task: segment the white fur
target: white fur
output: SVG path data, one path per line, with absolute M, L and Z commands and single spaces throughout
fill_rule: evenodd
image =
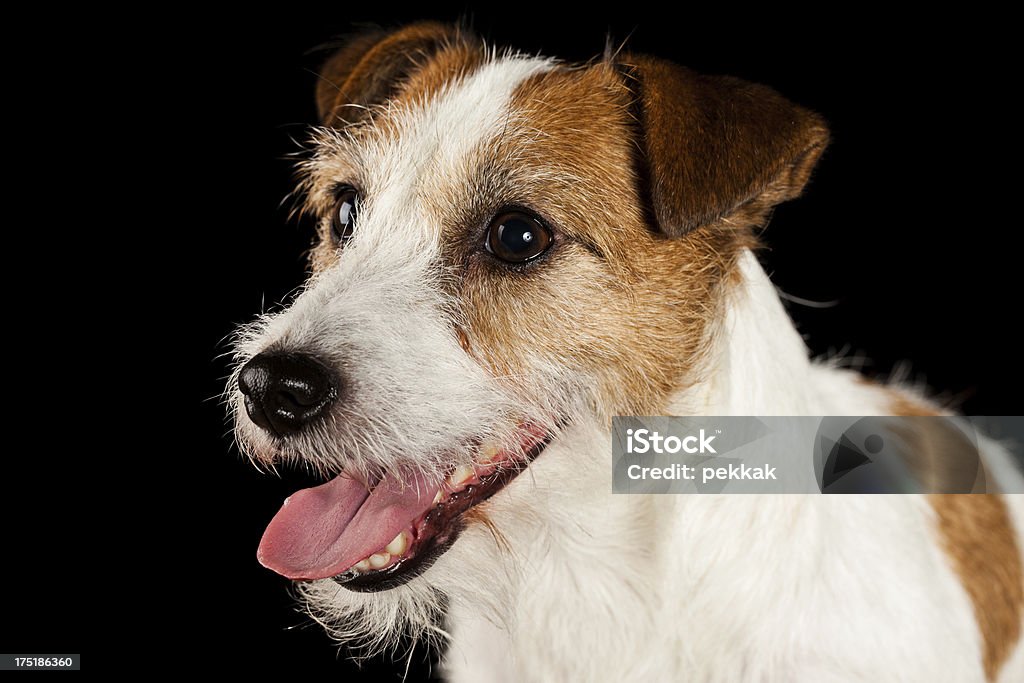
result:
M 450 618 L 455 636 L 446 662 L 453 681 L 501 680 L 500 671 L 514 671 L 509 680 L 860 681 L 983 681 L 980 638 L 969 598 L 937 544 L 930 505 L 920 496 L 621 496 L 609 495 L 609 435 L 596 426 L 562 438 L 495 502 L 494 518 L 517 550 L 513 580 L 502 584 L 498 609 L 483 611 L 471 588 L 456 588 Z M 886 396 L 855 379 L 855 374 L 812 364 L 765 274 L 749 252 L 742 259 L 743 283 L 731 300 L 711 381 L 678 399 L 675 414 L 690 414 L 696 404 L 709 414 L 886 414 Z M 495 574 L 494 562 L 508 563 L 509 557 L 486 553 L 486 537 L 451 550 L 444 558 L 455 577 L 464 576 L 467 555 L 471 570 Z M 1005 667 L 1001 681 L 1020 680 L 1024 673 L 1019 652 Z M 1016 495 L 1009 499 L 1019 526 L 1023 509 Z M 503 634 L 507 646 L 495 648 L 493 640 Z M 496 663 L 488 661 L 495 649 L 504 654 Z M 483 619 L 493 620 L 499 627 L 481 628 Z
M 493 62 L 408 112 L 394 112 L 401 133 L 386 140 L 364 140 L 357 147 L 335 131 L 320 130 L 320 149 L 309 170 L 313 192 L 324 192 L 325 178 L 357 183 L 364 191 L 355 233 L 339 264 L 311 280 L 290 307 L 243 330 L 237 352 L 238 366 L 261 351 L 282 349 L 310 353 L 342 369 L 347 384 L 358 388 L 321 424 L 282 446 L 245 418 L 240 394 L 233 395 L 239 444 L 257 460 L 271 465 L 278 460 L 293 460 L 330 474 L 346 469 L 367 474 L 377 470 L 404 466 L 439 476 L 455 456 L 469 461 L 473 453 L 457 449 L 477 437 L 506 438 L 509 421 L 494 418 L 530 410 L 500 389 L 459 347 L 448 321 L 455 304 L 443 293 L 444 275 L 435 268 L 441 231 L 440 220 L 424 211 L 421 196 L 443 192 L 450 182 L 467 184 L 475 169 L 472 155 L 501 133 L 508 99 L 517 83 L 550 65 L 546 60 L 517 58 Z M 493 424 L 494 434 L 481 433 L 481 425 Z
M 320 150 L 307 166 L 312 202 L 324 203 L 328 178 L 356 183 L 366 191 L 353 239 L 338 263 L 314 279 L 288 309 L 249 328 L 239 345 L 239 361 L 272 347 L 309 351 L 338 364 L 361 389 L 344 411 L 286 447 L 271 441 L 248 421 L 235 395 L 239 440 L 260 462 L 292 458 L 329 472 L 414 467 L 437 474 L 454 458 L 470 458 L 469 440 L 481 431 L 502 438 L 509 416 L 574 412 L 575 420 L 528 469 L 486 505 L 493 528 L 474 523 L 423 575 L 404 586 L 380 593 L 353 593 L 328 580 L 299 586 L 311 613 L 339 638 L 376 647 L 390 645 L 404 628 L 446 643 L 445 673 L 453 681 L 982 681 L 980 639 L 970 601 L 937 544 L 930 506 L 916 496 L 631 496 L 610 494 L 610 434 L 543 381 L 527 402 L 493 381 L 459 348 L 450 331 L 453 304 L 443 293 L 446 276 L 432 267 L 439 250 L 440 219 L 425 212 L 422 197 L 449 185 L 469 181 L 478 148 L 501 133 L 515 84 L 551 65 L 542 59 L 496 59 L 463 81 L 392 116 L 401 134 L 380 137 L 365 129 L 357 145 L 351 132 L 320 131 Z M 888 397 L 845 371 L 813 363 L 753 254 L 743 254 L 741 279 L 729 298 L 700 384 L 674 398 L 673 414 L 748 415 L 885 414 Z M 1024 656 L 1018 647 L 1001 680 L 1024 680 Z M 1011 500 L 1016 523 L 1024 524 L 1024 506 Z M 447 626 L 436 626 L 447 600 Z

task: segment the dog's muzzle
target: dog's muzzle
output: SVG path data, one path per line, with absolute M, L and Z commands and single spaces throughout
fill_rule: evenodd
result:
M 501 490 L 520 473 L 544 450 L 562 421 L 553 418 L 541 421 L 519 414 L 503 415 L 506 431 L 488 431 L 461 437 L 452 443 L 452 455 L 427 474 L 396 459 L 394 466 L 361 476 L 344 468 L 324 484 L 299 490 L 287 499 L 268 525 L 257 552 L 259 563 L 296 582 L 332 579 L 349 590 L 376 591 L 397 587 L 419 575 L 453 544 L 467 523 L 466 513 Z M 318 439 L 345 438 L 331 433 L 331 416 L 339 401 L 354 402 L 356 382 L 344 383 L 342 375 L 311 354 L 276 350 L 261 352 L 242 366 L 236 382 L 250 420 L 268 434 L 281 440 L 276 446 L 292 452 Z M 337 449 L 344 452 L 344 442 Z
M 246 410 L 253 422 L 262 428 L 278 436 L 285 436 L 299 431 L 322 417 L 337 397 L 340 383 L 335 374 L 312 356 L 292 353 L 261 353 L 246 363 L 239 374 L 238 387 L 243 396 Z

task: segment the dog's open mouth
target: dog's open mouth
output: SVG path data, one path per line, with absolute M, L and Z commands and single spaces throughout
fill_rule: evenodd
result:
M 266 529 L 258 550 L 258 560 L 266 567 L 293 580 L 332 579 L 353 590 L 384 590 L 404 583 L 425 569 L 452 544 L 461 529 L 463 514 L 501 489 L 524 469 L 545 448 L 551 437 L 550 432 L 534 424 L 520 426 L 518 448 L 479 447 L 473 466 L 454 467 L 442 483 L 432 482 L 419 474 L 388 475 L 368 484 L 342 474 L 323 485 L 299 491 L 288 498 Z

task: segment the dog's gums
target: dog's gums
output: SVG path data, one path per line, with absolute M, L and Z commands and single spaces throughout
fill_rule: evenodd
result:
M 424 570 L 453 543 L 463 526 L 462 514 L 498 492 L 546 448 L 552 432 L 531 423 L 518 427 L 519 443 L 511 449 L 488 443 L 479 446 L 473 465 L 453 466 L 443 482 L 432 485 L 418 476 L 379 478 L 368 487 L 342 475 L 324 485 L 300 491 L 289 498 L 267 528 L 258 553 L 261 564 L 295 581 L 330 578 L 350 589 L 362 591 L 384 590 L 403 584 Z M 379 541 L 380 532 L 402 526 L 389 543 Z M 352 563 L 353 554 L 363 558 Z

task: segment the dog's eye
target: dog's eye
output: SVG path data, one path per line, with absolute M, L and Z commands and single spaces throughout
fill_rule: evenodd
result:
M 343 244 L 351 238 L 357 213 L 358 192 L 350 187 L 342 190 L 338 195 L 331 218 L 331 234 L 333 241 L 337 244 Z
M 551 231 L 533 216 L 519 212 L 507 212 L 499 215 L 491 221 L 486 238 L 486 249 L 501 260 L 513 263 L 520 263 L 528 261 L 542 254 L 550 246 L 552 239 Z

